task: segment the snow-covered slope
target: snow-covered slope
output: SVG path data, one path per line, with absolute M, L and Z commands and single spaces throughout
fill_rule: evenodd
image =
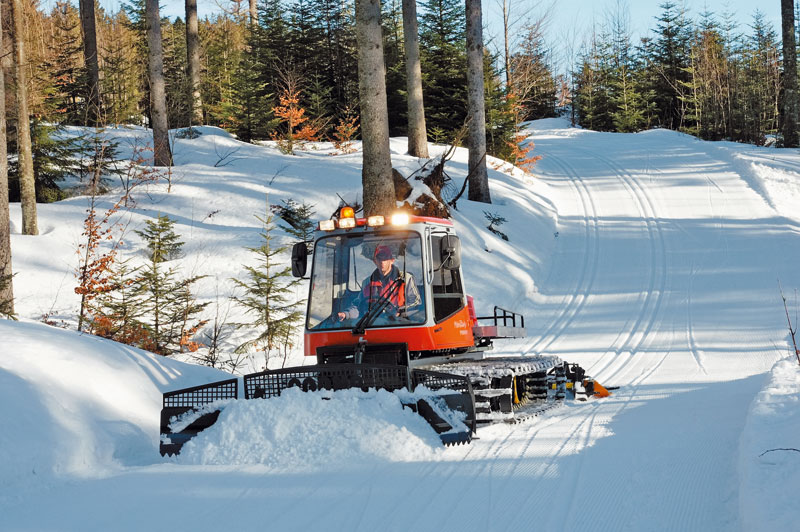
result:
M 79 197 L 40 208 L 41 237 L 12 236 L 19 323 L 0 321 L 0 479 L 0 530 L 211 530 L 239 528 L 365 530 L 587 529 L 601 526 L 609 530 L 762 530 L 791 527 L 799 515 L 787 500 L 799 469 L 795 451 L 764 451 L 797 447 L 798 366 L 787 355 L 787 329 L 777 281 L 789 292 L 797 285 L 800 152 L 709 142 L 662 130 L 633 134 L 596 133 L 572 128 L 559 119 L 529 125 L 540 160 L 535 177 L 490 170 L 492 206 L 460 201 L 455 220 L 464 245 L 466 285 L 482 313 L 496 304 L 525 314 L 528 338 L 496 346 L 499 354 L 554 354 L 584 366 L 602 383 L 622 386 L 610 399 L 568 405 L 529 425 L 483 427 L 472 445 L 442 449 L 426 424 L 400 407 L 393 394 L 347 392 L 325 402 L 310 394 L 228 409 L 226 424 L 203 436 L 177 460 L 158 456 L 158 418 L 162 391 L 218 379 L 218 371 L 161 358 L 132 348 L 34 322 L 43 314 L 72 325 L 77 307 L 73 274 L 86 200 Z M 314 204 L 320 219 L 329 216 L 342 197 L 355 200 L 360 186 L 360 155 L 332 156 L 327 144 L 287 157 L 270 146 L 245 145 L 212 127 L 196 139 L 177 139 L 170 193 L 165 182 L 136 191 L 124 256 L 141 261 L 143 244 L 132 232 L 148 217 L 169 214 L 186 242 L 184 256 L 176 261 L 185 271 L 205 275 L 199 294 L 205 301 L 223 301 L 250 258 L 245 246 L 256 244 L 267 193 L 271 204 L 289 198 Z M 145 129 L 109 130 L 124 152 L 147 141 Z M 393 166 L 412 172 L 420 163 L 404 154 L 405 139 L 392 139 Z M 484 210 L 506 218 L 507 243 L 488 231 Z M 459 150 L 447 170 L 459 185 L 466 174 L 466 152 Z M 20 226 L 19 208 L 12 208 L 14 234 Z M 255 356 L 244 371 L 264 366 Z M 289 363 L 304 362 L 296 349 Z M 232 322 L 242 314 L 232 306 Z

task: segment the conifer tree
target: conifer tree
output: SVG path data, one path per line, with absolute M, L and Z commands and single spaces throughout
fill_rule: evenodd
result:
M 166 94 L 167 121 L 171 128 L 181 128 L 189 126 L 192 122 L 192 105 L 187 96 L 191 91 L 191 81 L 188 76 L 186 38 L 186 24 L 179 18 L 172 22 L 168 20 L 162 22 L 163 52 L 163 64 Z
M 256 256 L 257 264 L 253 266 L 244 266 L 248 276 L 245 280 L 233 279 L 234 284 L 242 290 L 242 295 L 233 298 L 253 319 L 248 323 L 237 324 L 237 328 L 247 328 L 255 334 L 237 347 L 236 352 L 258 351 L 264 354 L 264 366 L 268 367 L 270 357 L 277 354 L 282 342 L 293 335 L 304 314 L 300 308 L 303 301 L 295 299 L 295 289 L 301 280 L 290 277 L 291 268 L 281 265 L 278 257 L 286 252 L 287 247 L 273 244 L 273 215 L 268 211 L 264 217 L 256 216 L 261 224 L 261 246 L 248 249 Z
M 429 130 L 441 129 L 447 132 L 457 131 L 465 122 L 467 110 L 466 71 L 465 20 L 464 3 L 458 0 L 426 0 L 420 2 L 421 12 L 419 22 L 422 74 L 426 123 Z
M 56 52 L 52 58 L 46 58 L 42 65 L 42 72 L 53 81 L 53 90 L 46 94 L 45 101 L 53 111 L 53 115 L 61 124 L 78 125 L 85 125 L 86 79 L 87 74 L 81 60 L 81 33 L 79 15 L 76 9 L 66 2 L 58 2 L 51 12 L 53 31 L 51 45 Z
M 150 350 L 158 354 L 167 355 L 183 351 L 190 339 L 206 322 L 196 317 L 209 303 L 197 303 L 193 295 L 192 288 L 204 276 L 195 276 L 180 278 L 176 267 L 168 267 L 165 263 L 179 254 L 183 243 L 174 231 L 175 221 L 165 216 L 161 216 L 155 221 L 147 220 L 145 229 L 135 232 L 145 240 L 149 254 L 147 263 L 140 269 L 134 285 L 135 293 L 143 300 L 141 319 L 149 333 Z
M 174 227 L 175 221 L 165 215 L 159 215 L 155 221 L 149 220 L 145 220 L 145 229 L 135 231 L 146 243 L 148 251 L 148 256 L 151 261 L 158 263 L 171 260 L 178 258 L 184 242 L 180 241 L 180 237 L 174 231 Z
M 143 295 L 135 286 L 137 269 L 130 269 L 125 261 L 111 266 L 109 270 L 109 290 L 98 294 L 90 306 L 89 312 L 90 330 L 92 334 L 147 350 L 153 350 L 154 346 L 148 330 L 141 321 L 144 311 Z
M 689 49 L 691 41 L 691 26 L 684 10 L 671 0 L 667 0 L 660 5 L 662 13 L 658 19 L 656 37 L 648 51 L 651 61 L 649 68 L 653 70 L 653 76 L 656 104 L 660 114 L 660 125 L 670 129 L 680 129 L 684 124 L 687 112 L 683 90 L 688 79 L 690 56 Z
M 140 116 L 147 113 L 147 106 L 140 108 L 140 103 L 145 99 L 142 81 L 145 77 L 141 56 L 137 51 L 141 50 L 141 45 L 126 11 L 122 9 L 106 19 L 101 18 L 99 26 L 105 37 L 99 42 L 103 75 L 103 103 L 107 122 L 113 124 L 124 124 L 137 123 Z

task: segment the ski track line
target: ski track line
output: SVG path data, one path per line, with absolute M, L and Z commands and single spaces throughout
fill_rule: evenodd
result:
M 532 352 L 538 355 L 547 350 L 571 324 L 586 303 L 596 278 L 600 243 L 598 219 L 596 206 L 585 184 L 578 173 L 568 164 L 553 154 L 549 154 L 548 159 L 561 168 L 567 181 L 574 189 L 582 207 L 586 235 L 585 239 L 588 252 L 584 254 L 584 258 L 579 278 L 568 301 L 548 327 L 523 353 L 528 354 Z
M 558 419 L 559 423 L 563 423 L 572 418 L 577 420 L 577 423 L 567 436 L 562 439 L 553 452 L 543 458 L 543 462 L 538 468 L 542 473 L 539 477 L 544 477 L 548 471 L 553 470 L 556 466 L 556 462 L 566 454 L 567 449 L 577 445 L 575 442 L 575 437 L 588 422 L 591 426 L 593 415 L 586 416 L 582 408 L 564 418 Z M 526 508 L 531 506 L 531 501 L 535 499 L 539 494 L 537 492 L 538 483 L 536 483 L 528 493 L 519 508 Z M 548 510 L 548 525 L 554 519 L 560 519 L 562 523 L 565 515 L 561 510 L 554 512 L 552 506 Z M 561 526 L 547 526 L 546 529 L 559 530 Z M 559 493 L 555 500 L 562 500 L 562 493 Z M 559 476 L 564 477 L 564 472 L 560 471 Z M 577 472 L 571 471 L 570 474 L 575 473 L 573 476 L 577 477 Z M 577 419 L 580 414 L 583 419 Z M 547 501 L 553 500 L 550 496 Z M 515 530 L 518 528 L 511 526 Z M 560 486 L 565 485 L 561 482 Z M 565 505 L 562 501 L 561 506 Z
M 663 320 L 659 316 L 668 284 L 668 273 L 667 248 L 663 228 L 656 211 L 653 200 L 637 178 L 606 156 L 581 148 L 577 148 L 607 165 L 614 172 L 637 203 L 649 234 L 651 268 L 648 287 L 636 321 L 621 346 L 615 349 L 617 354 L 629 353 L 633 356 L 641 351 L 650 340 L 649 335 Z M 616 376 L 625 366 L 620 367 L 605 378 Z
M 472 457 L 473 451 L 481 447 L 473 442 L 465 455 L 459 461 L 444 461 L 436 462 L 434 467 L 426 467 L 423 476 L 417 479 L 411 489 L 412 496 L 421 484 L 430 487 L 435 485 L 436 489 L 429 491 L 434 494 L 447 492 L 454 493 L 453 486 L 459 486 L 458 493 L 462 493 L 472 486 L 468 483 L 454 484 L 451 480 L 456 473 L 463 473 L 467 470 L 472 470 L 472 464 L 480 464 L 479 468 L 470 476 L 478 478 L 493 467 L 494 460 L 506 444 L 512 435 L 512 431 L 508 431 L 501 440 L 477 440 L 488 442 L 484 451 L 480 456 Z M 431 525 L 430 515 L 438 515 L 435 511 L 429 515 L 431 507 L 439 502 L 435 497 L 426 497 L 425 503 L 418 506 L 415 512 L 416 518 L 409 523 L 409 529 L 414 529 L 419 521 L 421 525 Z M 397 507 L 391 515 L 400 514 L 399 522 L 406 521 L 407 507 Z M 386 519 L 385 523 L 393 523 L 399 521 L 394 519 L 390 520 Z M 437 474 L 444 468 L 444 475 Z

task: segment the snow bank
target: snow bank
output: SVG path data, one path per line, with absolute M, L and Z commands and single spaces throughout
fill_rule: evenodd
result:
M 740 470 L 742 478 L 739 496 L 743 530 L 752 531 L 792 530 L 797 528 L 797 513 L 789 510 L 794 508 L 800 488 L 800 405 L 800 368 L 794 356 L 780 361 L 773 367 L 768 383 L 753 402 L 740 445 Z
M 1 354 L 0 359 L 0 402 L 3 406 L 0 427 L 0 474 L 5 488 L 2 493 L 14 494 L 65 478 L 104 477 L 126 466 L 154 463 L 160 459 L 157 446 L 162 391 L 218 379 L 221 373 L 210 368 L 186 365 L 127 346 L 96 337 L 33 322 L 14 322 L 0 319 Z
M 211 465 L 263 465 L 274 471 L 310 471 L 352 466 L 373 461 L 410 461 L 435 459 L 443 450 L 437 434 L 420 416 L 403 407 L 398 396 L 385 390 L 364 392 L 359 390 L 304 392 L 298 389 L 287 389 L 281 396 L 267 400 L 232 401 L 223 410 L 217 422 L 187 443 L 175 460 L 182 464 Z

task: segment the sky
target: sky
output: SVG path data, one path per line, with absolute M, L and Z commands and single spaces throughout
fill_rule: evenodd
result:
M 520 12 L 532 6 L 537 13 L 550 4 L 557 5 L 553 12 L 553 33 L 556 35 L 568 33 L 571 28 L 590 23 L 593 17 L 598 20 L 602 19 L 606 11 L 614 8 L 618 0 L 559 0 L 558 2 L 545 0 L 510 0 L 513 12 Z M 752 0 L 686 0 L 685 4 L 693 14 L 701 13 L 706 5 L 713 13 L 723 13 L 727 7 L 738 15 L 737 19 L 743 24 L 749 21 L 754 10 Z M 631 18 L 632 30 L 645 33 L 653 24 L 655 18 L 661 11 L 659 6 L 664 0 L 627 1 Z M 772 23 L 779 27 L 780 17 L 780 0 L 772 0 L 758 6 Z M 162 0 L 161 6 L 162 14 L 171 17 L 184 15 L 184 2 L 180 0 Z M 219 5 L 225 4 L 225 0 L 197 0 L 199 17 L 208 16 L 220 10 Z M 496 20 L 500 21 L 500 11 L 501 0 L 485 0 L 483 3 L 486 17 L 490 24 Z M 100 0 L 101 5 L 115 11 L 123 4 L 120 0 Z M 45 0 L 45 5 L 55 0 Z

